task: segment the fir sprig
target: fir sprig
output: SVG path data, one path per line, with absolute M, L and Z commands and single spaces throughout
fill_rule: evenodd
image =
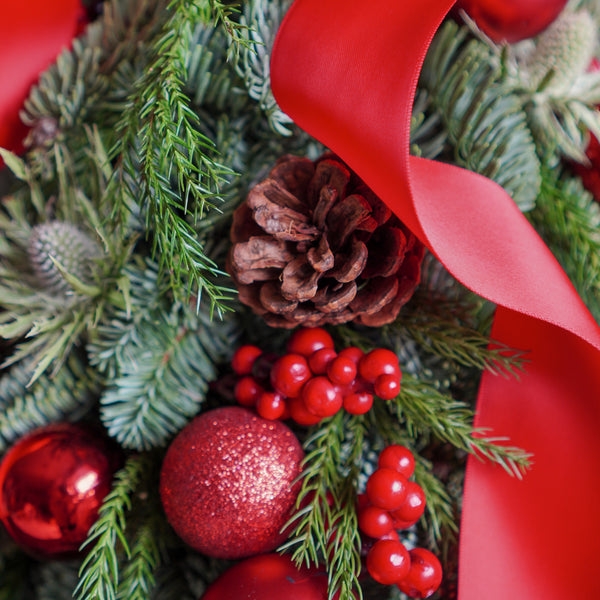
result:
M 161 554 L 159 546 L 160 540 L 160 535 L 153 523 L 155 519 L 150 518 L 138 528 L 136 538 L 131 548 L 131 555 L 122 573 L 116 596 L 117 600 L 147 600 L 156 586 L 155 572 L 161 561 Z
M 298 510 L 285 527 L 294 529 L 289 540 L 279 550 L 293 550 L 292 559 L 296 564 L 317 565 L 324 562 L 327 566 L 329 581 L 329 599 L 339 590 L 341 600 L 361 599 L 363 594 L 357 579 L 360 572 L 360 538 L 357 527 L 356 512 L 356 483 L 363 450 L 364 424 L 361 417 L 354 417 L 342 410 L 333 417 L 320 424 L 304 443 L 308 451 L 303 463 L 303 472 L 299 479 L 302 483 L 296 504 Z
M 388 406 L 393 413 L 404 425 L 408 434 L 415 439 L 424 436 L 431 435 L 444 442 L 448 442 L 457 448 L 464 450 L 480 459 L 487 459 L 499 465 L 511 475 L 521 478 L 529 465 L 531 455 L 522 449 L 500 443 L 509 440 L 501 437 L 486 437 L 487 431 L 473 426 L 474 412 L 466 403 L 454 399 L 451 395 L 443 393 L 428 382 L 405 373 L 403 377 L 400 393 L 394 400 L 389 401 Z
M 92 527 L 82 549 L 88 549 L 88 553 L 81 566 L 79 583 L 74 593 L 75 600 L 116 600 L 119 581 L 119 567 L 121 555 L 131 556 L 130 547 L 125 535 L 127 521 L 126 514 L 131 508 L 133 495 L 138 491 L 138 487 L 146 474 L 152 469 L 153 464 L 147 455 L 137 455 L 129 458 L 123 468 L 117 472 L 112 490 L 106 497 L 99 511 L 98 519 Z
M 135 193 L 141 206 L 145 209 L 147 229 L 152 232 L 152 243 L 162 268 L 171 274 L 173 289 L 181 291 L 182 282 L 189 282 L 187 292 L 207 295 L 212 309 L 220 315 L 228 309 L 227 301 L 232 295 L 231 290 L 213 281 L 223 274 L 205 253 L 186 215 L 191 215 L 193 223 L 202 218 L 205 212 L 218 206 L 220 188 L 233 174 L 229 168 L 217 161 L 214 142 L 201 132 L 198 114 L 192 110 L 190 100 L 185 93 L 186 63 L 194 28 L 206 21 L 208 5 L 214 9 L 216 18 L 224 22 L 228 31 L 234 31 L 227 7 L 216 1 L 209 3 L 174 0 L 168 6 L 169 16 L 165 21 L 162 34 L 155 44 L 153 56 L 130 96 L 124 113 L 116 128 L 118 140 L 110 154 L 119 160 L 124 171 L 120 173 L 124 187 L 126 174 L 140 183 Z

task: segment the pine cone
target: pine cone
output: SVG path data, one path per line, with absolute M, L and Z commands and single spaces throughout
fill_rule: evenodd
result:
M 424 248 L 417 239 L 346 165 L 333 155 L 327 154 L 316 161 L 290 156 L 280 159 L 265 180 L 255 186 L 234 214 L 231 235 L 232 246 L 228 261 L 228 270 L 238 287 L 240 300 L 262 316 L 269 325 L 290 328 L 300 325 L 315 326 L 353 321 L 370 326 L 379 326 L 394 320 L 402 307 L 412 295 L 419 280 Z

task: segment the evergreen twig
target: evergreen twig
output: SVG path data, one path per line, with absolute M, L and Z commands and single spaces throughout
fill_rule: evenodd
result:
M 399 395 L 388 403 L 389 408 L 405 425 L 407 433 L 415 439 L 420 435 L 432 435 L 441 440 L 466 451 L 481 459 L 485 458 L 499 465 L 511 475 L 521 478 L 528 466 L 531 455 L 519 448 L 500 444 L 499 442 L 507 442 L 507 438 L 497 437 L 483 437 L 487 432 L 480 428 L 474 428 L 472 424 L 474 416 L 472 409 L 465 403 L 453 399 L 450 395 L 442 393 L 428 382 L 420 380 L 405 372 Z
M 191 3 L 184 0 L 172 0 L 168 7 L 169 15 L 164 24 L 163 33 L 154 46 L 154 54 L 130 96 L 127 107 L 116 127 L 119 138 L 110 155 L 119 158 L 123 171 L 117 171 L 126 188 L 125 175 L 140 181 L 139 189 L 133 190 L 145 212 L 147 229 L 152 232 L 152 243 L 162 268 L 170 274 L 173 288 L 180 291 L 183 281 L 189 281 L 187 293 L 207 294 L 212 310 L 221 315 L 229 308 L 227 304 L 233 291 L 213 281 L 223 274 L 204 251 L 186 215 L 191 215 L 193 222 L 200 220 L 206 211 L 218 207 L 219 189 L 233 174 L 231 170 L 217 161 L 214 142 L 201 132 L 198 114 L 192 110 L 185 90 L 186 57 L 189 52 L 194 26 L 206 22 L 208 6 L 217 20 L 221 20 L 230 34 L 236 30 L 229 18 L 230 9 L 218 1 Z
M 397 322 L 388 327 L 390 331 L 383 334 L 388 336 L 392 333 L 396 338 L 398 334 L 412 338 L 424 351 L 433 353 L 444 359 L 450 360 L 462 366 L 482 370 L 486 370 L 495 375 L 512 376 L 517 376 L 519 371 L 524 371 L 526 360 L 526 353 L 495 342 L 476 330 L 460 323 L 455 320 L 441 316 L 435 318 L 416 309 L 407 311 Z
M 160 563 L 161 555 L 159 547 L 159 533 L 154 525 L 155 517 L 150 517 L 138 528 L 136 538 L 131 548 L 131 555 L 123 571 L 116 596 L 117 600 L 147 600 L 152 592 L 156 585 L 155 572 Z

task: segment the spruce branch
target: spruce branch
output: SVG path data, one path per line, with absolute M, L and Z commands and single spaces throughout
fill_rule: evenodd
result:
M 426 497 L 426 511 L 422 518 L 422 527 L 427 533 L 428 545 L 438 550 L 441 543 L 448 543 L 449 539 L 456 539 L 459 529 L 453 504 L 444 484 L 432 473 L 432 464 L 418 456 L 415 467 L 415 480 L 422 488 Z
M 106 497 L 99 511 L 98 519 L 91 529 L 82 549 L 88 548 L 88 553 L 81 566 L 79 574 L 80 579 L 74 594 L 75 600 L 116 600 L 119 581 L 119 567 L 121 554 L 131 557 L 130 548 L 125 535 L 126 525 L 126 514 L 131 508 L 133 495 L 137 492 L 138 488 L 145 475 L 153 468 L 153 464 L 147 455 L 137 455 L 129 458 L 123 468 L 117 472 L 112 490 Z
M 241 60 L 237 61 L 236 70 L 243 79 L 249 96 L 256 101 L 267 118 L 269 124 L 274 132 L 280 135 L 289 136 L 293 132 L 290 128 L 292 121 L 278 106 L 272 92 L 270 82 L 270 55 L 277 31 L 285 13 L 290 4 L 289 0 L 252 0 L 244 4 L 244 11 L 240 21 L 247 27 L 241 31 L 248 43 L 243 49 Z
M 407 433 L 415 440 L 422 435 L 431 435 L 444 442 L 448 442 L 457 448 L 464 450 L 480 459 L 487 459 L 500 466 L 511 475 L 521 478 L 530 464 L 531 455 L 519 448 L 501 444 L 508 439 L 500 437 L 484 437 L 488 431 L 472 426 L 474 414 L 471 408 L 465 403 L 454 399 L 449 394 L 441 393 L 436 387 L 405 372 L 399 395 L 387 404 L 391 413 L 405 425 Z
M 428 51 L 421 75 L 420 86 L 426 90 L 430 100 L 442 120 L 450 142 L 454 149 L 454 163 L 488 177 L 504 187 L 523 211 L 533 208 L 540 185 L 540 165 L 534 142 L 520 96 L 507 85 L 503 85 L 501 67 L 493 60 L 494 52 L 479 40 L 469 38 L 469 30 L 448 20 L 438 31 Z
M 101 418 L 111 435 L 125 447 L 141 450 L 163 445 L 175 433 L 197 412 L 204 399 L 208 384 L 216 375 L 216 364 L 229 353 L 234 335 L 231 320 L 212 321 L 207 310 L 202 307 L 198 314 L 187 305 L 175 302 L 170 308 L 163 300 L 158 301 L 158 290 L 149 286 L 160 278 L 158 272 L 148 263 L 145 271 L 127 270 L 133 277 L 130 292 L 132 310 L 129 314 L 121 310 L 112 313 L 97 328 L 88 347 L 91 362 L 102 369 L 107 376 L 107 385 L 101 397 Z
M 95 401 L 94 392 L 94 376 L 77 355 L 73 352 L 55 377 L 40 376 L 33 385 L 29 385 L 35 365 L 31 360 L 26 360 L 7 369 L 0 379 L 0 452 L 6 450 L 10 443 L 36 427 L 63 419 L 73 419 L 81 416 L 90 409 Z

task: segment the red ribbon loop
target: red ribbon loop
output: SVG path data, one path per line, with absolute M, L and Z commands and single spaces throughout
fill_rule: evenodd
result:
M 600 419 L 600 330 L 557 262 L 507 194 L 490 180 L 453 166 L 409 156 L 410 117 L 417 79 L 431 38 L 454 1 L 448 0 L 378 0 L 372 4 L 359 0 L 296 0 L 279 31 L 272 57 L 271 72 L 274 93 L 282 109 L 302 127 L 345 160 L 390 207 L 409 226 L 460 282 L 498 305 L 492 336 L 500 342 L 529 351 L 527 373 L 518 380 L 484 374 L 479 395 L 477 424 L 534 453 L 534 466 L 522 482 L 509 476 L 500 468 L 471 459 L 468 466 L 461 528 L 459 594 L 460 600 L 551 600 L 600 598 L 597 560 L 600 555 L 600 436 L 596 430 Z

